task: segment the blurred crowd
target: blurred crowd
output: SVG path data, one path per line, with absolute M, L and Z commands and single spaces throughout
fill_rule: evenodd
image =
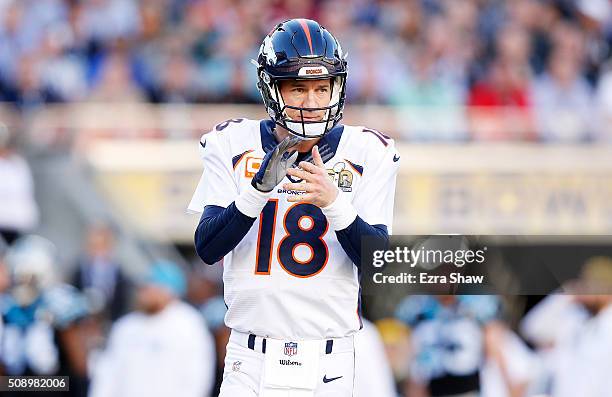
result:
M 251 59 L 256 58 L 261 39 L 278 21 L 297 16 L 317 19 L 337 36 L 349 55 L 348 104 L 387 104 L 398 109 L 400 121 L 410 127 L 404 138 L 415 140 L 533 140 L 560 142 L 612 141 L 612 73 L 609 69 L 612 39 L 612 4 L 607 0 L 356 0 L 299 1 L 285 0 L 1 0 L 0 5 L 0 99 L 27 108 L 45 103 L 84 101 L 141 101 L 157 103 L 259 103 Z

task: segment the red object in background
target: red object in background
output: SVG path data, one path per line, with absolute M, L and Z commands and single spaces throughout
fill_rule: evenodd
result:
M 493 64 L 486 79 L 475 84 L 471 90 L 467 101 L 471 135 L 474 140 L 481 141 L 500 141 L 533 140 L 535 136 L 534 121 L 531 112 L 531 105 L 529 78 L 522 68 L 498 62 Z
M 469 106 L 478 107 L 513 107 L 528 108 L 530 105 L 528 90 L 524 87 L 517 87 L 502 91 L 491 85 L 483 82 L 476 84 L 471 91 L 469 96 L 468 103 Z

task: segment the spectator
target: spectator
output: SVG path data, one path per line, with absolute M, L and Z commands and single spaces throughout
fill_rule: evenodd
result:
M 196 101 L 198 94 L 196 90 L 196 74 L 195 67 L 192 63 L 190 58 L 182 54 L 175 54 L 168 57 L 163 64 L 159 72 L 160 80 L 156 88 L 152 93 L 153 102 L 174 103 L 191 103 Z
M 385 103 L 389 101 L 389 97 L 407 69 L 405 48 L 400 44 L 393 46 L 391 42 L 384 37 L 381 32 L 373 27 L 362 27 L 358 40 L 347 43 L 348 51 L 351 57 L 351 79 L 348 80 L 347 93 L 348 100 L 363 103 Z M 384 59 L 384 68 L 379 66 Z
M 18 64 L 21 57 L 25 55 L 33 55 L 39 50 L 46 32 L 50 29 L 56 29 L 66 24 L 67 6 L 62 0 L 42 0 L 38 1 L 18 0 L 5 0 L 0 6 L 0 53 L 0 76 L 7 83 L 15 80 L 19 69 Z
M 112 43 L 118 40 L 135 38 L 140 30 L 140 19 L 138 3 L 130 0 L 93 0 L 84 3 L 78 14 L 78 19 L 77 23 L 78 35 L 91 46 L 103 46 L 107 43 Z
M 35 109 L 44 104 L 61 102 L 63 98 L 50 87 L 46 85 L 43 79 L 43 65 L 46 60 L 38 54 L 29 54 L 21 56 L 17 61 L 17 67 L 15 80 L 5 87 L 5 100 L 13 102 L 22 109 L 26 111 Z
M 601 67 L 603 63 L 610 59 L 610 45 L 612 38 L 611 32 L 612 12 L 612 5 L 609 0 L 578 0 L 575 2 L 574 17 L 580 25 L 580 29 L 586 34 L 586 66 L 584 72 L 588 79 L 592 82 L 596 81 L 598 76 L 601 72 Z
M 74 37 L 71 30 L 64 24 L 47 29 L 44 33 L 40 50 L 42 60 L 41 65 L 41 83 L 45 89 L 54 95 L 58 101 L 62 101 L 70 102 L 84 100 L 86 96 L 87 85 L 86 78 L 86 66 L 83 57 L 69 51 L 74 44 Z
M 390 99 L 391 103 L 398 106 L 398 112 L 403 120 L 401 124 L 407 126 L 407 131 L 402 131 L 408 139 L 423 141 L 460 141 L 466 138 L 467 127 L 464 118 L 463 106 L 467 82 L 465 76 L 465 59 L 458 53 L 461 46 L 454 32 L 449 25 L 449 21 L 441 17 L 434 17 L 426 29 L 424 41 L 418 45 L 405 77 L 400 78 L 391 90 Z
M 132 288 L 131 283 L 121 268 L 114 255 L 115 236 L 110 226 L 105 224 L 94 224 L 89 227 L 85 250 L 78 261 L 76 269 L 71 278 L 73 285 L 78 289 L 90 297 L 105 321 L 109 323 L 116 320 L 127 312 L 129 307 L 130 292 Z
M 0 236 L 10 244 L 19 236 L 34 229 L 38 222 L 39 211 L 34 196 L 34 181 L 29 167 L 25 159 L 12 148 L 10 131 L 4 124 L 0 123 L 0 182 L 0 203 Z
M 584 142 L 590 140 L 592 135 L 592 91 L 585 78 L 580 75 L 581 65 L 581 59 L 577 58 L 566 52 L 556 49 L 549 60 L 547 71 L 534 85 L 534 107 L 537 118 L 539 139 L 546 142 L 560 142 L 569 143 Z
M 14 100 L 7 91 L 12 88 L 13 82 L 17 73 L 17 62 L 22 54 L 24 45 L 22 37 L 20 33 L 23 23 L 24 13 L 23 5 L 16 1 L 3 2 L 0 11 L 0 51 L 0 76 L 1 96 L 2 100 L 9 101 Z
M 138 290 L 138 300 L 139 311 L 131 313 L 120 319 L 112 328 L 107 347 L 94 369 L 90 397 L 117 396 L 133 396 L 144 395 L 152 397 L 178 395 L 186 397 L 199 397 L 209 395 L 213 382 L 214 344 L 201 315 L 189 305 L 180 301 L 180 297 L 185 293 L 186 281 L 182 272 L 175 264 L 167 262 L 159 262 L 152 265 L 147 277 Z
M 468 104 L 471 108 L 469 112 L 473 137 L 477 140 L 505 140 L 526 139 L 532 137 L 533 129 L 530 112 L 532 104 L 530 94 L 530 71 L 528 62 L 529 48 L 529 40 L 525 30 L 515 25 L 508 25 L 502 31 L 497 38 L 496 50 L 497 54 L 490 67 L 485 78 L 474 85 L 469 93 Z
M 127 55 L 120 50 L 117 50 L 107 55 L 102 62 L 98 78 L 89 97 L 90 101 L 109 102 L 141 102 L 144 98 L 143 93 L 135 83 L 133 79 L 130 61 Z
M 252 37 L 245 35 L 241 32 L 231 32 L 221 37 L 218 41 L 213 55 L 200 66 L 199 74 L 202 91 L 208 98 L 223 102 L 238 103 L 248 101 L 248 95 L 252 99 L 259 95 L 255 87 L 255 81 L 249 77 L 248 71 L 253 67 L 249 59 L 257 58 Z

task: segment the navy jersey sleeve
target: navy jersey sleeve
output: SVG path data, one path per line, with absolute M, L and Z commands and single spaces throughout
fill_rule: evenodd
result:
M 386 247 L 388 244 L 389 236 L 387 228 L 384 224 L 371 225 L 366 222 L 359 216 L 346 228 L 335 232 L 340 244 L 353 263 L 359 268 L 361 267 L 361 259 L 362 237 L 370 237 L 378 239 L 376 243 Z
M 195 232 L 195 244 L 197 253 L 204 262 L 211 265 L 217 262 L 235 248 L 248 232 L 252 226 L 256 218 L 249 217 L 238 210 L 233 202 L 226 208 L 214 205 L 207 205 L 204 209 L 202 216 Z

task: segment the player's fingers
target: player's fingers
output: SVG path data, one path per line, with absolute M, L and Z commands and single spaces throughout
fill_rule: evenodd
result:
M 300 168 L 314 174 L 321 174 L 322 168 L 319 167 L 309 162 L 303 161 L 302 160 L 299 164 Z
M 312 184 L 303 182 L 299 183 L 285 183 L 282 187 L 286 190 L 295 190 L 300 191 L 311 192 L 313 188 Z
M 324 164 L 322 160 L 321 156 L 318 149 L 318 145 L 315 145 L 312 150 L 312 154 L 313 160 L 315 165 L 320 168 L 324 168 Z
M 302 170 L 294 168 L 290 168 L 287 170 L 287 174 L 294 177 L 310 182 L 314 182 L 316 176 L 309 172 Z

